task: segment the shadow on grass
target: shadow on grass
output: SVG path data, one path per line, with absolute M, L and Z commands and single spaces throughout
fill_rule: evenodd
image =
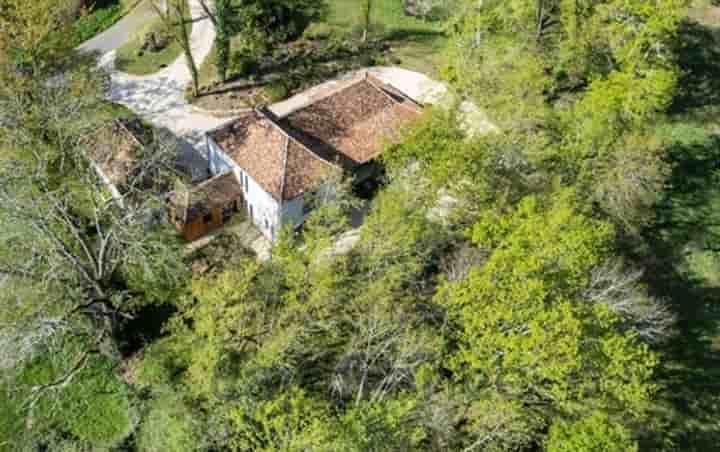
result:
M 683 73 L 679 83 L 679 91 L 669 111 L 673 114 L 683 113 L 690 109 L 711 106 L 720 106 L 720 30 L 708 27 L 696 22 L 686 21 L 681 27 L 674 48 L 678 63 Z
M 439 39 L 443 39 L 445 36 L 444 32 L 431 30 L 424 30 L 408 28 L 404 28 L 400 29 L 395 29 L 385 34 L 383 38 L 387 41 L 392 42 L 401 42 L 409 44 L 429 44 Z
M 675 145 L 671 151 L 671 158 L 675 164 L 670 189 L 657 211 L 657 219 L 643 234 L 648 250 L 641 259 L 645 262 L 647 283 L 651 292 L 657 297 L 667 300 L 677 317 L 677 333 L 663 349 L 664 362 L 659 377 L 664 389 L 664 421 L 668 423 L 664 439 L 655 438 L 650 449 L 659 449 L 658 444 L 670 438 L 674 443 L 674 450 L 695 451 L 716 450 L 720 441 L 720 352 L 715 342 L 720 329 L 720 287 L 714 287 L 698 276 L 687 270 L 683 264 L 693 251 L 717 248 L 720 242 L 720 186 L 717 182 L 720 160 L 720 138 L 710 135 L 705 142 L 688 145 Z
M 638 257 L 645 263 L 647 284 L 654 295 L 667 300 L 677 316 L 677 333 L 662 350 L 664 362 L 659 375 L 664 395 L 656 416 L 665 424 L 663 438 L 653 438 L 645 445 L 647 450 L 664 449 L 690 451 L 718 450 L 720 443 L 720 289 L 687 266 L 688 258 L 697 252 L 720 251 L 720 137 L 711 133 L 705 122 L 705 112 L 720 109 L 720 49 L 717 31 L 695 23 L 684 23 L 675 46 L 679 65 L 683 71 L 680 83 L 680 91 L 671 108 L 672 118 L 681 130 L 693 130 L 689 136 L 681 137 L 670 147 L 668 155 L 673 167 L 668 190 L 657 208 L 655 222 L 642 232 L 646 248 Z
M 670 109 L 674 142 L 668 149 L 668 157 L 673 169 L 664 197 L 657 207 L 655 221 L 642 232 L 644 250 L 634 257 L 644 263 L 647 286 L 652 294 L 668 301 L 677 318 L 677 334 L 661 349 L 663 362 L 658 377 L 663 394 L 652 419 L 661 431 L 643 441 L 643 450 L 707 451 L 720 449 L 720 287 L 696 271 L 688 262 L 699 253 L 720 252 L 720 136 L 712 126 L 720 109 L 720 36 L 719 31 L 689 20 L 682 25 L 674 46 L 675 55 L 682 72 L 678 92 Z

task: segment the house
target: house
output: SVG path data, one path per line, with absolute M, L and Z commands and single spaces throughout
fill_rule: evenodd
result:
M 210 172 L 214 175 L 233 173 L 241 188 L 243 198 L 242 207 L 253 222 L 268 239 L 273 240 L 284 226 L 300 226 L 309 212 L 310 204 L 305 200 L 332 171 L 342 171 L 360 175 L 381 152 L 385 144 L 399 140 L 401 130 L 422 113 L 422 107 L 399 91 L 365 73 L 315 97 L 311 101 L 280 118 L 267 108 L 259 108 L 206 134 Z

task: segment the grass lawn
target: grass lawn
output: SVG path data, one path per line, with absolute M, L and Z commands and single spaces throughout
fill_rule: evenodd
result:
M 446 43 L 446 38 L 443 28 L 443 21 L 424 20 L 408 16 L 404 13 L 401 0 L 374 0 L 371 15 L 371 37 L 380 36 L 392 46 L 393 54 L 401 60 L 400 66 L 432 75 L 435 71 L 438 55 Z M 329 0 L 330 13 L 325 23 L 319 24 L 313 27 L 328 27 L 332 31 L 359 36 L 362 32 L 363 17 L 362 2 L 355 0 Z M 449 5 L 453 0 L 448 0 Z
M 262 77 L 271 72 L 290 82 L 288 95 L 308 84 L 313 84 L 339 73 L 365 66 L 380 65 L 394 65 L 435 76 L 439 58 L 447 42 L 443 20 L 425 20 L 409 16 L 404 13 L 401 0 L 374 0 L 371 18 L 369 41 L 373 45 L 360 45 L 364 22 L 361 3 L 357 0 L 328 0 L 329 15 L 324 21 L 311 24 L 300 39 L 290 43 L 274 46 L 272 59 L 279 63 L 268 71 L 266 67 L 253 75 Z M 230 85 L 220 84 L 213 59 L 214 50 L 200 67 L 200 84 L 212 98 L 196 99 L 204 108 L 225 110 L 228 103 L 238 106 L 247 106 L 252 104 L 241 100 L 246 95 Z M 231 53 L 235 54 L 242 49 L 242 36 L 236 36 L 231 43 Z M 231 65 L 229 76 L 230 82 L 243 79 L 247 74 L 234 73 Z M 282 53 L 284 57 L 276 58 L 276 53 Z M 225 91 L 224 95 L 212 94 Z M 223 101 L 220 97 L 232 97 Z M 446 0 L 449 5 L 453 0 Z M 296 79 L 303 79 L 299 84 Z
M 96 36 L 109 28 L 134 8 L 141 0 L 97 0 L 89 10 L 78 18 L 73 25 L 74 33 L 73 42 L 78 45 Z
M 131 74 L 138 75 L 145 75 L 154 73 L 173 62 L 182 55 L 182 50 L 179 44 L 173 40 L 168 40 L 168 44 L 161 50 L 157 52 L 152 52 L 148 50 L 141 51 L 146 35 L 151 32 L 154 32 L 160 36 L 165 35 L 162 22 L 158 17 L 137 31 L 131 40 L 117 50 L 116 57 L 116 68 L 121 71 Z M 192 30 L 192 23 L 188 8 L 188 16 L 186 16 L 186 26 L 189 34 Z

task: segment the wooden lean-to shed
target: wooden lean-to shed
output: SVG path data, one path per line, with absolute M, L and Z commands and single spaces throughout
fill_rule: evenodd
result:
M 212 178 L 196 186 L 186 190 L 177 190 L 170 196 L 170 203 L 171 219 L 184 238 L 189 241 L 195 240 L 217 229 L 228 222 L 237 212 L 242 212 L 244 200 L 241 188 L 233 172 L 228 172 Z

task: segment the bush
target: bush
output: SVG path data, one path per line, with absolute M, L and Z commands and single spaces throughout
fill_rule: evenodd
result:
M 74 34 L 73 39 L 75 43 L 79 44 L 93 37 L 107 29 L 120 19 L 123 13 L 123 8 L 118 2 L 105 7 L 96 9 L 85 15 L 79 17 L 75 22 L 73 26 L 74 30 Z
M 203 442 L 200 437 L 201 430 L 195 416 L 177 394 L 170 392 L 158 395 L 150 404 L 149 410 L 140 427 L 137 437 L 137 450 L 144 452 L 184 452 L 203 449 Z
M 264 87 L 264 92 L 268 98 L 270 102 L 277 102 L 283 100 L 288 97 L 290 93 L 290 89 L 287 83 L 283 80 L 279 80 L 270 83 Z
M 310 40 L 326 40 L 330 38 L 335 33 L 335 29 L 331 26 L 327 24 L 316 24 L 307 28 L 303 34 L 303 38 Z
M 256 72 L 259 66 L 256 58 L 246 53 L 240 52 L 233 54 L 230 62 L 229 73 L 235 76 L 246 77 Z
M 273 41 L 287 41 L 300 37 L 310 24 L 324 18 L 328 12 L 328 4 L 323 0 L 267 0 L 261 1 L 249 0 L 250 6 L 254 6 L 252 16 L 250 20 L 254 28 L 265 31 Z

